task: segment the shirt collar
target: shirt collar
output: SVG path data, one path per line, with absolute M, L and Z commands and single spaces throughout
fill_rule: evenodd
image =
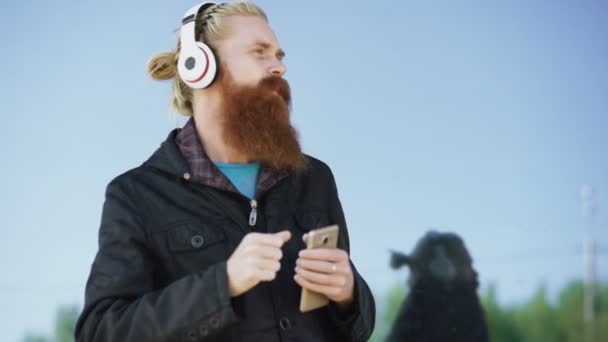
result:
M 202 184 L 219 189 L 236 193 L 240 193 L 238 190 L 230 181 L 214 164 L 208 157 L 204 149 L 202 142 L 199 138 L 194 119 L 190 118 L 186 124 L 178 131 L 175 138 L 175 142 L 180 152 L 186 161 L 191 171 L 191 176 L 193 180 Z M 288 176 L 290 172 L 284 171 L 277 171 L 262 165 L 260 171 L 256 186 L 256 193 L 255 197 L 257 198 L 274 186 L 279 181 Z

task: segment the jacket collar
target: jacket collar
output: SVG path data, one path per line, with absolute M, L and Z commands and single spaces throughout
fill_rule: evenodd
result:
M 194 120 L 190 118 L 183 128 L 177 128 L 171 131 L 164 142 L 144 164 L 158 169 L 187 180 L 197 182 L 218 189 L 238 193 L 240 193 L 230 181 L 215 165 L 208 157 L 204 151 L 204 147 L 199 139 Z M 279 171 L 263 166 L 261 168 L 256 187 L 256 198 L 260 196 L 281 180 L 289 176 L 289 172 L 285 171 Z
M 190 172 L 189 167 L 185 159 L 181 155 L 179 150 L 175 142 L 175 138 L 179 130 L 178 128 L 172 130 L 161 144 L 159 148 L 144 162 L 144 165 L 152 167 L 175 176 L 187 178 L 186 174 Z

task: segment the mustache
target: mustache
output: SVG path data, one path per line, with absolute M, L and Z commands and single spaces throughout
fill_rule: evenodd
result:
M 291 93 L 289 84 L 284 78 L 276 76 L 271 76 L 263 78 L 259 83 L 258 86 L 261 90 L 276 91 L 283 99 L 287 104 L 291 104 Z

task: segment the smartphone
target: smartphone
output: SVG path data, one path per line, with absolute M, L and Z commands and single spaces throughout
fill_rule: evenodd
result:
M 316 229 L 308 232 L 306 244 L 308 249 L 323 248 L 331 249 L 337 247 L 339 228 L 338 224 Z M 320 308 L 329 304 L 329 300 L 325 295 L 309 290 L 302 288 L 300 303 L 300 311 L 305 312 Z

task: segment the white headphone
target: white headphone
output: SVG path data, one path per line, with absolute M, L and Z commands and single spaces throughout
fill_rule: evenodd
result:
M 181 48 L 178 60 L 178 73 L 181 79 L 190 87 L 196 89 L 202 89 L 210 85 L 213 81 L 216 75 L 217 67 L 215 56 L 209 47 L 203 42 L 199 42 L 196 36 L 196 19 L 199 13 L 201 13 L 212 6 L 217 5 L 215 2 L 205 2 L 193 7 L 187 11 L 182 20 L 182 26 L 180 32 L 180 40 Z

